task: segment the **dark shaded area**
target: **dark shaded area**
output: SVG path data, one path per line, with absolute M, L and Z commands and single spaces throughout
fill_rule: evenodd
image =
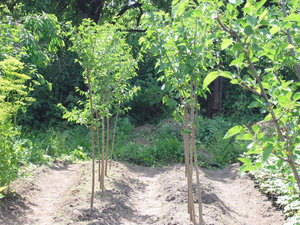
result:
M 17 193 L 11 193 L 7 195 L 6 196 L 6 197 L 0 200 L 0 224 L 7 225 L 19 225 L 24 224 L 24 221 L 20 219 L 30 210 L 29 203 L 26 199 Z

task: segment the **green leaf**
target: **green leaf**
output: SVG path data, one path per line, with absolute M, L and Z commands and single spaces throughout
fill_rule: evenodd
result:
M 221 44 L 221 49 L 223 50 L 227 48 L 233 43 L 232 39 L 223 39 L 222 43 Z
M 267 15 L 268 15 L 269 12 L 266 8 L 263 12 L 263 13 L 260 14 L 259 19 L 260 20 L 261 20 Z
M 243 50 L 244 47 L 243 46 L 241 43 L 237 43 L 233 45 L 233 49 L 236 51 L 240 51 Z
M 239 57 L 239 58 L 233 60 L 230 64 L 230 66 L 234 66 L 239 65 L 243 63 L 244 59 L 243 57 Z
M 226 139 L 235 135 L 241 132 L 242 131 L 244 131 L 244 128 L 242 126 L 238 125 L 235 126 L 228 130 L 224 137 L 224 139 Z
M 245 34 L 247 34 L 249 36 L 253 34 L 254 32 L 251 26 L 249 25 L 247 26 L 246 26 L 244 30 Z
M 47 81 L 46 81 L 48 88 L 51 93 L 52 90 L 52 83 L 51 83 Z
M 8 187 L 6 186 L 2 186 L 4 187 L 0 187 L 0 193 Z
M 265 122 L 268 121 L 272 120 L 272 115 L 270 114 L 268 114 L 264 119 Z
M 250 23 L 252 27 L 255 27 L 257 25 L 257 21 L 256 17 L 248 15 L 247 18 L 248 22 Z
M 296 101 L 300 99 L 300 92 L 296 92 L 293 96 L 293 100 Z
M 281 159 L 279 159 L 276 164 L 278 168 L 279 166 L 279 169 L 282 165 L 283 164 L 283 160 Z
M 290 96 L 288 95 L 280 95 L 282 96 L 278 96 L 278 103 L 283 106 L 286 107 L 288 107 L 290 103 Z
M 263 149 L 263 158 L 262 156 L 263 161 L 266 161 L 270 155 L 273 151 L 274 147 L 272 145 L 268 144 L 266 148 Z
M 279 31 L 280 31 L 281 28 L 277 26 L 273 26 L 270 30 L 271 35 L 273 35 Z
M 295 48 L 295 46 L 291 44 L 287 44 L 289 45 L 285 48 L 290 49 Z
M 250 133 L 244 133 L 246 134 L 241 134 L 236 137 L 237 140 L 252 140 L 252 134 Z
M 260 9 L 265 3 L 267 0 L 261 0 L 261 1 L 255 4 L 255 6 L 256 10 Z
M 252 165 L 252 163 L 251 159 L 247 158 L 243 158 L 241 157 L 237 159 L 239 160 L 245 164 L 245 165 L 250 166 Z
M 292 14 L 288 16 L 283 20 L 286 21 L 293 21 L 299 23 L 300 23 L 300 14 Z
M 232 76 L 230 72 L 224 71 L 215 71 L 210 73 L 205 77 L 205 78 L 203 82 L 203 89 L 206 89 L 210 83 L 212 83 L 214 80 L 220 76 L 227 78 L 231 78 Z
M 241 175 L 242 177 L 242 174 L 248 170 L 248 166 L 244 164 L 244 165 L 241 166 L 238 173 L 240 177 Z
M 256 170 L 260 168 L 261 168 L 262 164 L 261 162 L 256 162 L 254 166 L 253 167 L 254 170 Z
M 232 84 L 238 84 L 239 83 L 238 79 L 233 79 L 229 82 Z
M 260 103 L 261 102 L 255 101 L 251 103 L 249 103 L 251 104 L 247 107 L 251 109 L 252 108 L 256 108 L 264 106 Z
M 259 125 L 255 124 L 252 126 L 253 133 L 254 132 L 256 135 L 260 130 L 261 129 Z

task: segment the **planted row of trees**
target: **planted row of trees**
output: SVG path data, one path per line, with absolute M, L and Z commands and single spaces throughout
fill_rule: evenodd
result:
M 84 69 L 83 75 L 87 84 L 88 88 L 86 92 L 79 90 L 82 94 L 86 96 L 87 101 L 81 102 L 82 108 L 75 108 L 71 111 L 65 111 L 65 117 L 72 121 L 76 121 L 77 123 L 84 124 L 90 128 L 92 153 L 92 187 L 91 208 L 93 204 L 95 185 L 95 155 L 96 149 L 98 156 L 98 179 L 102 193 L 105 189 L 104 178 L 107 174 L 109 157 L 110 159 L 110 168 L 113 153 L 118 115 L 123 111 L 128 109 L 121 109 L 121 104 L 130 99 L 137 92 L 138 88 L 129 86 L 128 80 L 137 75 L 136 71 L 137 62 L 131 54 L 131 50 L 118 26 L 106 25 L 100 26 L 89 20 L 84 20 L 78 28 L 72 28 L 70 33 L 71 37 L 70 39 L 73 44 L 71 50 L 77 53 L 78 57 L 78 61 Z M 110 146 L 110 120 L 112 116 L 115 116 L 114 130 L 112 138 L 112 143 Z M 101 141 L 100 138 L 100 127 L 101 129 Z

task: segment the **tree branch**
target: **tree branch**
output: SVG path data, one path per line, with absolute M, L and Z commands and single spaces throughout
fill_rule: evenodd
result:
M 229 33 L 229 35 L 237 39 L 237 43 L 238 42 L 244 47 L 243 50 L 246 59 L 248 64 L 249 69 L 252 71 L 253 75 L 258 83 L 261 91 L 262 96 L 265 100 L 268 106 L 268 111 L 270 112 L 274 123 L 280 140 L 283 141 L 284 141 L 284 137 L 282 133 L 277 119 L 271 104 L 268 98 L 264 88 L 257 72 L 250 58 L 249 53 L 242 42 L 237 32 L 234 31 L 230 29 L 225 25 L 221 22 L 220 17 L 219 15 L 216 19 L 219 24 L 224 31 L 228 33 Z
M 146 30 L 134 29 L 128 29 L 124 30 L 118 29 L 118 31 L 125 32 L 130 32 L 135 33 L 133 32 L 138 33 L 142 33 L 146 32 Z
M 127 10 L 135 8 L 139 8 L 140 10 L 140 14 L 138 18 L 137 19 L 137 26 L 139 25 L 141 17 L 143 13 L 142 7 L 142 3 L 136 2 L 136 3 L 128 5 L 123 6 L 123 7 L 117 15 L 115 21 L 112 22 L 112 24 L 115 24 L 117 21 Z M 131 30 L 125 30 L 128 32 L 141 32 L 143 31 L 138 31 L 134 29 L 133 30 L 129 29 Z
M 134 8 L 141 8 L 142 4 L 143 3 L 136 2 L 136 3 L 128 5 L 125 5 L 120 11 L 117 15 L 117 18 L 121 16 L 128 10 Z
M 263 97 L 261 93 L 258 92 L 252 88 L 247 85 L 247 84 L 243 82 L 239 84 L 241 85 L 241 86 L 246 89 L 250 91 L 256 95 L 260 97 Z
M 142 7 L 139 7 L 140 11 L 140 13 L 137 19 L 137 28 L 140 24 L 140 21 L 143 14 L 143 10 Z

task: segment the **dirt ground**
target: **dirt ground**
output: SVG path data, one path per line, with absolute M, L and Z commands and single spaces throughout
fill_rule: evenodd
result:
M 65 225 L 69 224 L 108 225 L 146 225 L 150 224 L 163 225 L 190 225 L 187 209 L 186 179 L 184 175 L 184 166 L 178 164 L 161 168 L 154 168 L 134 166 L 113 162 L 113 166 L 105 180 L 106 190 L 102 194 L 97 182 L 94 208 L 90 209 L 91 174 L 91 163 L 63 165 L 57 165 L 53 167 L 42 167 L 36 170 L 30 179 L 21 179 L 14 183 L 15 192 L 3 200 L 0 206 L 0 225 L 15 225 L 19 224 L 30 225 L 47 225 L 58 224 Z M 238 177 L 238 164 L 234 164 L 220 171 L 201 170 L 201 174 L 204 220 L 206 225 L 282 225 L 284 221 L 283 214 L 272 206 L 271 202 L 256 189 L 248 176 Z

